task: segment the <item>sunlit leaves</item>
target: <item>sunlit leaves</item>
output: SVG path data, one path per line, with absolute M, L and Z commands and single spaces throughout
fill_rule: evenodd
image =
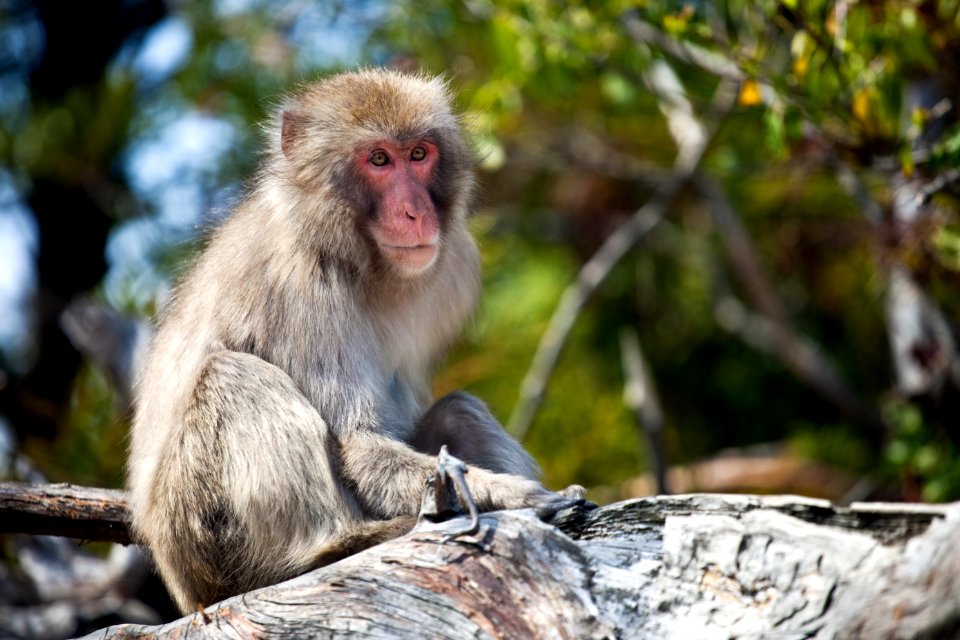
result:
M 719 75 L 684 52 L 695 50 L 740 81 L 738 99 L 708 153 L 703 169 L 729 192 L 793 320 L 838 361 L 862 396 L 874 399 L 889 386 L 890 374 L 879 302 L 884 280 L 875 260 L 889 238 L 863 221 L 856 202 L 838 187 L 829 162 L 851 163 L 883 206 L 891 200 L 877 165 L 919 179 L 960 168 L 960 130 L 934 105 L 913 101 L 917 79 L 941 75 L 956 62 L 960 32 L 960 0 L 848 2 L 829 0 L 748 0 L 704 1 L 410 0 L 377 4 L 363 63 L 405 65 L 448 75 L 479 163 L 485 226 L 480 234 L 486 262 L 487 294 L 472 333 L 440 378 L 439 392 L 465 386 L 485 397 L 500 417 L 508 416 L 537 340 L 564 286 L 612 229 L 643 204 L 674 159 L 676 148 L 655 94 L 643 80 L 654 63 L 670 65 L 694 118 L 706 118 Z M 635 472 L 643 454 L 632 438 L 632 419 L 622 405 L 616 334 L 624 323 L 636 326 L 662 389 L 673 458 L 781 436 L 796 423 L 833 430 L 841 417 L 808 401 L 813 394 L 785 372 L 782 362 L 753 351 L 719 329 L 713 314 L 718 296 L 744 296 L 724 260 L 707 205 L 690 196 L 672 208 L 665 223 L 616 269 L 578 323 L 529 442 L 545 463 L 551 482 L 611 482 Z M 223 174 L 235 181 L 250 165 L 254 126 L 281 88 L 320 74 L 324 41 L 309 46 L 309 29 L 290 36 L 276 1 L 260 1 L 226 15 L 207 2 L 178 4 L 191 33 L 191 52 L 166 89 L 134 117 L 134 142 L 159 131 L 163 119 L 195 110 L 226 120 L 239 134 Z M 62 155 L 48 153 L 54 142 L 112 144 L 110 136 L 88 135 L 75 121 L 128 121 L 120 71 L 111 91 L 61 112 L 37 110 L 31 133 L 17 141 L 25 162 L 64 162 Z M 924 265 L 948 283 L 960 272 L 960 233 L 949 210 L 923 237 Z M 920 469 L 933 483 L 948 457 L 931 460 L 929 425 L 919 425 L 927 442 L 892 448 L 888 460 Z M 626 27 L 626 13 L 649 25 L 675 45 L 636 41 Z M 354 11 L 350 3 L 320 4 L 321 17 Z
M 761 89 L 758 82 L 753 79 L 749 79 L 741 85 L 738 101 L 741 106 L 749 107 L 759 105 L 762 101 Z
M 768 149 L 777 157 L 782 159 L 786 154 L 787 150 L 786 129 L 782 110 L 776 110 L 770 109 L 765 112 L 763 122 L 764 122 L 765 142 Z
M 793 59 L 792 70 L 798 79 L 805 78 L 810 67 L 810 60 L 811 56 L 815 50 L 815 46 L 813 41 L 805 31 L 797 31 L 791 40 L 790 48 Z
M 668 14 L 663 17 L 663 26 L 667 33 L 677 36 L 682 36 L 687 29 L 694 14 L 694 10 L 692 5 L 686 4 L 678 11 Z
M 913 2 L 892 1 L 875 4 L 810 2 L 770 4 L 727 2 L 729 16 L 735 20 L 728 43 L 763 42 L 763 48 L 753 52 L 750 47 L 735 48 L 727 53 L 762 79 L 781 89 L 785 97 L 815 123 L 829 122 L 829 129 L 844 139 L 843 124 L 863 142 L 885 140 L 892 147 L 906 135 L 900 112 L 902 99 L 917 73 L 934 71 L 939 52 L 948 52 L 959 36 L 955 20 L 936 19 Z M 677 17 L 661 16 L 662 23 L 673 25 L 673 32 L 681 39 L 689 37 L 691 20 L 707 21 L 703 15 L 684 13 L 683 30 L 676 30 Z M 789 65 L 780 64 L 778 56 L 768 54 L 776 49 L 777 39 L 782 39 L 789 52 Z M 955 0 L 937 4 L 938 17 L 957 9 Z
M 954 125 L 934 146 L 931 153 L 930 162 L 931 168 L 936 169 L 949 170 L 951 169 L 956 170 L 960 169 L 960 125 Z
M 893 133 L 894 124 L 891 120 L 890 110 L 882 99 L 881 95 L 876 86 L 868 86 L 855 92 L 851 104 L 851 111 L 855 120 L 866 135 L 871 138 L 881 137 L 886 138 L 890 137 Z
M 924 422 L 923 415 L 916 405 L 905 402 L 890 402 L 886 408 L 887 418 L 895 431 L 886 451 L 887 460 L 901 477 L 900 479 L 907 487 L 920 486 L 920 495 L 910 497 L 932 502 L 938 502 L 954 498 L 960 494 L 960 466 L 956 462 L 959 456 L 956 447 L 943 432 Z
M 621 74 L 612 71 L 603 74 L 601 77 L 601 89 L 604 95 L 611 103 L 619 105 L 624 105 L 632 103 L 636 97 L 636 87 Z
M 945 226 L 937 229 L 933 239 L 933 243 L 937 253 L 937 258 L 943 266 L 955 272 L 960 272 L 960 227 L 950 227 Z

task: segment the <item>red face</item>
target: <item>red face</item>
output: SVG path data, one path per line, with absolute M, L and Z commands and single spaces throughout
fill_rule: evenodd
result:
M 434 262 L 438 254 L 439 228 L 438 215 L 428 190 L 428 186 L 439 161 L 439 148 L 434 144 L 423 140 L 399 143 L 388 139 L 372 143 L 357 155 L 358 171 L 370 187 L 377 204 L 376 217 L 371 226 L 372 234 L 383 256 L 405 274 L 415 275 L 428 269 Z

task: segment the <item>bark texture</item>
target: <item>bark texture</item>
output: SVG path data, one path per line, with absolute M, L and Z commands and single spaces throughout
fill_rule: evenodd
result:
M 77 538 L 86 540 L 114 542 L 128 544 L 130 540 L 128 525 L 129 517 L 126 506 L 126 496 L 125 491 L 75 486 L 68 484 L 31 484 L 15 482 L 0 482 L 0 533 L 25 533 L 37 535 L 51 535 Z
M 296 579 L 236 597 L 171 623 L 156 627 L 129 625 L 107 628 L 87 638 L 328 638 L 352 634 L 400 638 L 818 638 L 951 638 L 960 633 L 960 559 L 955 541 L 960 533 L 960 506 L 863 504 L 841 509 L 823 501 L 792 497 L 689 495 L 625 501 L 590 512 L 575 510 L 563 513 L 553 527 L 523 510 L 482 515 L 479 533 L 442 544 L 444 533 L 463 525 L 457 521 L 425 526 L 405 536 Z

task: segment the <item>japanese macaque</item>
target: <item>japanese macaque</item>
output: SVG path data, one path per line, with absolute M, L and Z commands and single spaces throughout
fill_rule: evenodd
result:
M 431 404 L 431 370 L 470 316 L 480 290 L 478 251 L 466 225 L 473 189 L 472 160 L 443 81 L 382 70 L 367 70 L 329 77 L 288 100 L 268 129 L 268 151 L 249 195 L 221 225 L 178 286 L 160 319 L 137 390 L 128 475 L 134 535 L 149 547 L 162 577 L 182 611 L 285 579 L 408 531 L 414 524 L 425 482 L 437 468 L 436 456 L 442 445 L 470 465 L 466 481 L 480 510 L 534 507 L 543 518 L 583 500 L 579 486 L 555 493 L 541 486 L 535 461 L 504 431 L 480 399 L 458 391 Z

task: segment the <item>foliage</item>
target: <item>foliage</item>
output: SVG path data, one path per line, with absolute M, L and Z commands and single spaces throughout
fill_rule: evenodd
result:
M 668 164 L 676 148 L 647 75 L 658 59 L 672 64 L 696 113 L 705 112 L 720 75 L 740 78 L 739 106 L 723 126 L 705 164 L 723 182 L 769 269 L 797 328 L 817 342 L 854 382 L 854 391 L 876 402 L 893 384 L 883 306 L 885 264 L 905 260 L 954 322 L 960 309 L 956 288 L 956 199 L 948 190 L 922 224 L 890 230 L 890 218 L 868 219 L 863 203 L 850 195 L 835 174 L 837 163 L 850 164 L 880 208 L 889 208 L 898 176 L 932 178 L 958 167 L 955 138 L 957 67 L 958 22 L 956 2 L 812 3 L 624 3 L 555 3 L 530 0 L 504 3 L 439 1 L 395 8 L 398 17 L 415 11 L 429 20 L 386 22 L 377 46 L 400 44 L 432 70 L 448 69 L 459 86 L 482 153 L 487 187 L 497 200 L 528 203 L 526 210 L 506 209 L 501 215 L 527 218 L 508 229 L 535 247 L 545 233 L 529 232 L 530 217 L 549 235 L 557 231 L 582 258 L 594 251 L 607 232 L 650 194 L 642 174 Z M 709 216 L 696 208 L 684 208 L 610 277 L 559 366 L 545 407 L 531 434 L 531 445 L 555 456 L 540 439 L 576 412 L 578 392 L 566 392 L 562 378 L 567 367 L 588 368 L 598 355 L 610 374 L 604 385 L 611 397 L 621 382 L 615 370 L 617 327 L 637 323 L 667 404 L 672 460 L 816 428 L 853 435 L 838 443 L 862 460 L 862 451 L 877 450 L 876 434 L 857 424 L 837 425 L 836 409 L 784 374 L 783 363 L 753 353 L 719 329 L 712 316 L 719 297 L 742 292 L 719 249 Z M 593 447 L 609 446 L 602 434 L 616 433 L 621 447 L 631 416 L 622 412 L 609 423 L 592 420 Z M 650 25 L 656 36 L 643 40 L 631 36 L 631 19 Z M 929 438 L 953 418 L 941 414 L 919 428 Z M 923 494 L 929 500 L 960 496 L 955 487 Z M 948 468 L 955 458 L 947 447 L 939 457 Z M 493 393 L 494 406 L 512 403 Z M 547 201 L 545 214 L 533 190 Z M 909 462 L 893 457 L 897 469 Z
M 70 417 L 56 441 L 52 444 L 38 440 L 28 440 L 24 445 L 24 452 L 41 468 L 45 470 L 50 482 L 67 482 L 90 486 L 122 486 L 126 444 L 126 427 L 122 410 L 118 405 L 107 380 L 98 370 L 88 365 L 79 374 L 72 396 Z
M 893 435 L 885 453 L 886 461 L 892 472 L 897 473 L 907 495 L 915 499 L 933 502 L 955 500 L 960 493 L 960 467 L 957 463 L 958 455 L 957 447 L 939 425 L 927 423 L 920 409 L 914 403 L 892 402 L 886 408 L 893 430 Z
M 52 102 L 27 101 L 5 111 L 0 156 L 24 193 L 43 175 L 70 181 L 93 165 L 119 196 L 108 199 L 113 257 L 99 293 L 115 307 L 149 313 L 186 252 L 174 248 L 217 217 L 199 211 L 228 209 L 255 160 L 257 123 L 284 86 L 351 63 L 399 65 L 446 74 L 455 88 L 480 162 L 483 207 L 475 222 L 485 254 L 485 298 L 477 320 L 436 381 L 437 392 L 465 387 L 486 399 L 498 417 L 507 420 L 539 339 L 565 286 L 594 252 L 669 177 L 684 128 L 674 112 L 678 97 L 659 92 L 654 76 L 668 66 L 694 122 L 721 122 L 700 170 L 718 183 L 739 217 L 791 327 L 833 364 L 857 401 L 879 414 L 884 404 L 886 433 L 845 412 L 792 368 L 782 352 L 761 348 L 722 322 L 720 310 L 733 299 L 754 316 L 765 313 L 749 282 L 734 265 L 713 207 L 690 185 L 665 219 L 611 272 L 575 326 L 526 443 L 545 467 L 548 484 L 616 485 L 646 468 L 649 454 L 623 401 L 618 331 L 635 325 L 663 400 L 669 459 L 676 463 L 729 447 L 793 437 L 809 452 L 864 474 L 881 467 L 876 479 L 912 478 L 926 499 L 957 499 L 955 415 L 898 394 L 884 302 L 890 265 L 904 265 L 951 325 L 960 317 L 960 238 L 956 186 L 960 149 L 956 96 L 960 94 L 960 5 L 954 0 L 724 2 L 491 0 L 298 4 L 260 0 L 245 3 L 197 2 L 171 6 L 169 16 L 124 47 L 98 82 Z M 50 463 L 70 469 L 62 475 L 116 481 L 121 449 L 109 428 L 92 446 L 68 430 Z M 184 121 L 216 133 L 207 144 L 152 181 L 144 180 L 138 161 L 184 137 Z M 187 33 L 186 52 L 161 70 L 143 62 L 151 34 L 163 29 Z M 78 421 L 117 420 L 105 407 L 85 369 L 75 396 Z M 916 220 L 898 219 L 895 195 L 903 184 L 930 192 Z M 721 118 L 713 112 L 716 91 L 728 81 L 737 84 L 737 103 Z M 322 55 L 347 37 L 360 53 L 337 58 Z M 79 460 L 99 456 L 109 459 L 98 472 L 82 469 Z

